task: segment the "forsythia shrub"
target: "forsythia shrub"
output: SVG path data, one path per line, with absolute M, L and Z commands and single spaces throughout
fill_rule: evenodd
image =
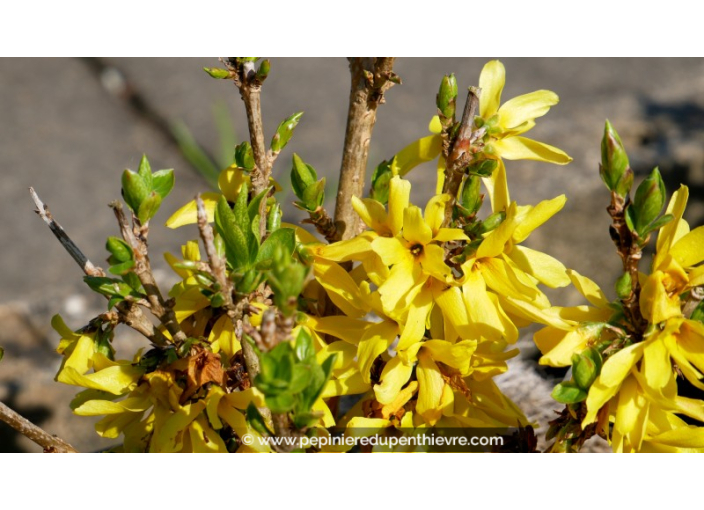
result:
M 122 236 L 107 239 L 111 277 L 93 267 L 86 270 L 88 286 L 109 298 L 109 311 L 75 332 L 57 315 L 51 324 L 61 337 L 58 351 L 64 358 L 56 380 L 82 388 L 70 405 L 77 415 L 102 417 L 95 427 L 99 435 L 122 442 L 114 451 L 153 452 L 347 451 L 351 445 L 304 446 L 302 438 L 322 438 L 343 430 L 349 436 L 424 434 L 431 429 L 519 430 L 517 450 L 535 450 L 531 425 L 517 404 L 504 395 L 493 378 L 507 371 L 506 360 L 517 355 L 518 331 L 534 323 L 545 326 L 533 336 L 546 365 L 571 368 L 571 379 L 558 384 L 552 396 L 566 407 L 548 429 L 549 451 L 576 451 L 596 433 L 608 440 L 616 452 L 704 450 L 704 400 L 679 395 L 683 381 L 704 390 L 704 306 L 704 226 L 691 230 L 682 218 L 689 193 L 683 185 L 666 205 L 666 189 L 657 169 L 630 194 L 634 179 L 621 141 L 608 121 L 602 144 L 601 176 L 611 192 L 612 235 L 625 270 L 616 284 L 617 299 L 610 302 L 596 284 L 547 254 L 522 246 L 523 240 L 565 206 L 564 195 L 529 206 L 511 201 L 507 184 L 514 160 L 528 159 L 563 165 L 572 159 L 559 149 L 523 136 L 559 99 L 552 91 L 537 91 L 501 102 L 506 70 L 498 60 L 486 64 L 459 120 L 456 115 L 457 82 L 452 74 L 443 78 L 437 98 L 438 115 L 430 121 L 430 135 L 413 143 L 374 170 L 369 196 L 347 196 L 362 224 L 332 220 L 324 209 L 325 181 L 297 154 L 292 155 L 291 188 L 324 241 L 298 226 L 283 223 L 276 193 L 284 186 L 270 178 L 273 163 L 292 135 L 301 113 L 282 121 L 266 150 L 258 110 L 259 90 L 269 71 L 269 62 L 248 58 L 225 59 L 226 69 L 206 69 L 212 77 L 234 80 L 246 104 L 252 141 L 238 145 L 232 165 L 220 173 L 218 193 L 206 193 L 181 208 L 166 221 L 169 228 L 197 225 L 201 239 L 188 242 L 179 254 L 164 254 L 180 281 L 163 297 L 151 274 L 147 243 L 149 223 L 174 185 L 172 170 L 152 171 L 145 156 L 137 172 L 124 171 L 121 191 L 131 214 L 131 223 L 118 203 L 113 204 Z M 437 192 L 422 209 L 410 201 L 411 182 L 404 177 L 418 164 L 437 160 Z M 115 359 L 112 334 L 117 324 L 128 323 L 152 341 L 149 347 L 124 360 Z M 362 79 L 371 100 L 377 101 L 397 77 L 377 60 Z M 574 285 L 590 304 L 567 308 L 552 305 L 541 289 Z M 658 240 L 649 272 L 640 272 L 639 261 L 653 233 Z M 483 185 L 492 210 L 483 216 Z M 149 310 L 160 322 L 155 328 L 141 310 Z M 396 451 L 422 451 L 428 448 L 395 446 Z M 265 442 L 264 438 L 291 438 L 290 442 Z

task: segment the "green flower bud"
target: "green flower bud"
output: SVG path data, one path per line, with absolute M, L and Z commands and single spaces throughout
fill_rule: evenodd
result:
M 391 166 L 391 161 L 382 161 L 376 168 L 372 176 L 371 198 L 383 204 L 388 203 L 389 191 L 389 184 L 392 177 Z
M 468 216 L 474 215 L 481 208 L 483 201 L 483 195 L 480 193 L 481 189 L 481 178 L 475 175 L 470 175 L 465 179 L 460 198 L 460 204 L 465 209 Z
M 292 159 L 293 163 L 291 174 L 292 187 L 295 194 L 299 199 L 303 200 L 303 195 L 307 187 L 315 184 L 317 180 L 317 173 L 313 167 L 305 163 L 295 152 Z
M 600 168 L 600 175 L 609 190 L 616 192 L 620 196 L 625 198 L 629 193 L 633 183 L 633 172 L 630 168 L 627 154 L 618 133 L 607 119 L 605 126 L 604 135 L 602 139 L 601 150 L 602 160 Z
M 586 399 L 587 395 L 586 391 L 579 387 L 572 381 L 557 384 L 552 392 L 552 397 L 558 402 L 565 404 L 571 404 L 580 402 Z
M 651 223 L 657 219 L 665 203 L 666 195 L 666 191 L 665 186 L 658 168 L 656 167 L 648 177 L 641 182 L 636 192 L 633 204 L 632 204 L 634 216 L 632 218 L 635 229 L 641 235 L 645 233 L 646 229 Z
M 492 159 L 485 159 L 480 161 L 476 162 L 469 166 L 468 171 L 471 175 L 476 175 L 480 177 L 490 177 L 498 166 L 498 160 Z
M 618 278 L 615 284 L 616 293 L 619 299 L 627 299 L 631 295 L 632 289 L 632 279 L 630 273 L 626 272 Z
M 481 226 L 478 233 L 483 234 L 491 231 L 495 229 L 505 220 L 506 214 L 503 210 L 490 215 L 486 219 L 482 221 Z
M 598 368 L 596 363 L 590 357 L 583 354 L 574 354 L 572 358 L 572 370 L 573 378 L 578 387 L 586 391 L 587 391 L 598 375 Z
M 437 107 L 441 115 L 447 119 L 453 119 L 455 114 L 456 104 L 456 100 L 458 92 L 457 82 L 454 74 L 443 76 L 439 91 L 436 97 L 436 101 Z
M 129 208 L 137 215 L 141 204 L 151 192 L 150 188 L 141 176 L 136 173 L 129 170 L 124 170 L 122 177 L 122 195 Z
M 131 248 L 124 240 L 114 237 L 108 237 L 106 244 L 106 248 L 111 254 L 115 258 L 115 262 L 125 262 L 131 260 L 133 256 L 133 252 Z
M 271 150 L 276 153 L 280 152 L 287 144 L 291 137 L 303 114 L 303 112 L 298 112 L 285 119 L 278 127 L 276 133 L 272 139 L 271 144 Z
M 267 59 L 262 62 L 256 74 L 257 78 L 260 82 L 263 82 L 267 77 L 270 71 L 270 61 Z
M 225 69 L 217 68 L 210 68 L 204 67 L 203 70 L 213 78 L 218 79 L 225 79 L 230 77 L 230 71 Z

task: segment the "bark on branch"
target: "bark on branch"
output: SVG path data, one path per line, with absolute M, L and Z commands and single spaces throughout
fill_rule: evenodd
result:
M 47 206 L 43 203 L 34 189 L 30 187 L 30 193 L 37 208 L 36 212 L 47 224 L 62 245 L 77 263 L 87 276 L 105 276 L 104 270 L 94 265 L 83 253 L 53 217 Z M 155 344 L 161 346 L 166 344 L 167 340 L 153 325 L 136 304 L 124 301 L 116 305 L 119 321 L 134 329 Z
M 3 421 L 15 430 L 43 448 L 45 453 L 77 453 L 76 449 L 66 442 L 59 438 L 50 434 L 28 420 L 1 402 L 0 403 L 0 421 Z
M 393 84 L 401 82 L 393 72 L 394 57 L 365 58 L 350 58 L 351 85 L 345 141 L 334 217 L 337 239 L 349 239 L 357 235 L 359 218 L 352 207 L 351 196 L 362 197 L 370 142 L 375 123 L 377 107 L 384 102 L 384 94 Z

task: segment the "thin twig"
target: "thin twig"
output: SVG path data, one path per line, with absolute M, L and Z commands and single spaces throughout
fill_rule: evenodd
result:
M 92 264 L 56 221 L 55 221 L 48 208 L 41 200 L 33 188 L 29 188 L 30 193 L 37 208 L 37 213 L 46 223 L 65 249 L 78 264 L 87 276 L 105 276 L 104 270 Z M 132 303 L 122 302 L 116 305 L 119 315 L 119 320 L 144 336 L 157 345 L 166 345 L 166 339 L 160 331 L 154 328 L 153 324 L 146 318 L 139 307 Z
M 309 211 L 309 218 L 302 221 L 302 223 L 306 223 L 314 225 L 317 231 L 330 243 L 335 242 L 338 238 L 337 226 L 324 207 L 320 206 L 314 211 Z
M 224 307 L 229 310 L 233 307 L 232 292 L 232 285 L 226 274 L 226 261 L 217 253 L 214 242 L 214 235 L 212 227 L 209 223 L 206 208 L 199 193 L 196 197 L 198 226 L 201 237 L 203 241 L 210 265 L 211 271 L 216 280 L 220 286 L 222 295 L 224 299 Z
M 683 317 L 689 318 L 699 305 L 704 299 L 704 287 L 695 287 L 690 290 L 689 295 L 682 309 Z
M 349 239 L 355 236 L 358 230 L 359 217 L 353 209 L 351 200 L 353 196 L 362 197 L 370 142 L 375 124 L 377 107 L 384 102 L 384 92 L 399 80 L 392 70 L 395 57 L 350 58 L 351 86 L 345 140 L 336 203 L 334 219 L 337 231 L 336 239 Z
M 7 424 L 15 430 L 43 448 L 46 453 L 77 453 L 77 450 L 63 440 L 50 434 L 20 415 L 0 401 L 0 420 Z
M 152 312 L 170 333 L 173 340 L 178 343 L 185 342 L 187 338 L 177 321 L 173 309 L 165 301 L 153 276 L 148 255 L 148 248 L 145 238 L 148 231 L 148 225 L 142 226 L 138 230 L 144 234 L 138 235 L 130 228 L 121 203 L 115 201 L 109 204 L 113 210 L 119 225 L 123 238 L 132 248 L 135 260 L 134 272 L 142 283 Z
M 106 276 L 103 270 L 94 266 L 65 232 L 63 228 L 54 220 L 47 206 L 41 200 L 33 188 L 31 186 L 29 190 L 33 200 L 37 208 L 35 212 L 41 217 L 65 249 L 82 269 L 86 275 L 93 276 Z
M 456 136 L 452 142 L 447 156 L 443 192 L 451 195 L 452 199 L 448 202 L 446 212 L 446 223 L 451 214 L 466 168 L 474 156 L 472 145 L 474 141 L 474 118 L 478 111 L 481 89 L 470 86 L 462 117 Z

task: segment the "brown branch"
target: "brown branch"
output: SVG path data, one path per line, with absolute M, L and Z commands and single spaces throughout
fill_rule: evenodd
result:
M 234 83 L 238 88 L 245 107 L 251 144 L 256 167 L 251 173 L 252 192 L 254 196 L 262 192 L 268 187 L 273 163 L 276 157 L 271 151 L 267 152 L 261 110 L 261 90 L 263 80 L 258 77 L 256 72 L 255 63 L 251 61 L 241 62 L 235 57 L 229 57 L 220 59 L 232 73 Z M 259 207 L 260 223 L 260 234 L 263 239 L 266 234 L 266 200 L 262 200 Z
M 142 283 L 152 312 L 170 333 L 173 340 L 179 343 L 185 342 L 187 338 L 177 321 L 172 307 L 167 304 L 162 295 L 154 278 L 150 264 L 146 239 L 148 224 L 131 230 L 120 202 L 115 201 L 109 204 L 113 210 L 119 225 L 123 238 L 132 248 L 135 260 L 134 272 Z M 135 235 L 135 231 L 139 231 L 139 235 Z
M 704 287 L 695 287 L 690 290 L 689 295 L 682 308 L 682 312 L 685 317 L 689 318 L 699 305 L 704 299 Z
M 215 247 L 213 229 L 209 223 L 206 209 L 199 193 L 196 197 L 198 226 L 201 237 L 203 241 L 210 265 L 211 272 L 220 286 L 222 295 L 224 299 L 224 307 L 228 310 L 232 309 L 233 305 L 232 294 L 232 285 L 226 273 L 226 260 L 218 254 Z
M 309 215 L 309 218 L 302 221 L 302 223 L 306 223 L 314 225 L 317 231 L 330 243 L 335 242 L 338 238 L 338 234 L 336 224 L 325 209 L 321 206 L 314 211 L 308 211 Z
M 81 268 L 87 276 L 105 276 L 104 270 L 93 265 L 66 233 L 60 225 L 55 221 L 48 208 L 41 200 L 33 188 L 29 188 L 30 193 L 37 208 L 36 212 L 47 224 L 51 230 L 64 247 Z M 119 312 L 119 321 L 132 328 L 147 338 L 156 345 L 166 345 L 166 339 L 161 332 L 154 328 L 153 324 L 145 317 L 139 307 L 132 303 L 122 302 L 115 305 Z
M 3 421 L 15 430 L 43 448 L 45 453 L 77 453 L 76 449 L 66 442 L 59 438 L 50 434 L 17 413 L 0 401 L 0 421 Z
M 62 227 L 53 218 L 47 206 L 41 200 L 33 188 L 29 187 L 30 194 L 37 208 L 35 212 L 41 217 L 65 249 L 82 269 L 86 275 L 93 276 L 106 276 L 103 270 L 93 265 L 66 233 Z
M 354 196 L 362 197 L 370 142 L 375 123 L 377 106 L 384 102 L 384 93 L 395 83 L 401 82 L 392 70 L 395 57 L 350 58 L 351 86 L 347 123 L 336 203 L 334 220 L 337 230 L 336 239 L 349 239 L 355 236 L 358 230 L 359 218 L 352 206 L 351 199 Z
M 479 99 L 481 90 L 476 87 L 470 87 L 462 118 L 455 138 L 451 143 L 446 162 L 445 177 L 443 192 L 451 195 L 452 199 L 447 203 L 446 221 L 448 217 L 447 210 L 451 213 L 452 207 L 459 191 L 466 168 L 472 160 L 474 156 L 472 149 L 472 145 L 475 140 L 474 133 L 474 120 L 479 108 Z
M 629 274 L 631 279 L 631 293 L 622 301 L 624 310 L 631 326 L 637 335 L 641 336 L 645 329 L 647 324 L 641 313 L 639 301 L 641 288 L 638 273 L 638 268 L 642 255 L 642 248 L 639 239 L 634 238 L 634 234 L 628 227 L 625 217 L 625 211 L 631 199 L 626 200 L 615 192 L 611 192 L 611 203 L 607 210 L 612 219 L 612 224 L 610 228 L 610 233 L 622 262 L 624 272 Z

